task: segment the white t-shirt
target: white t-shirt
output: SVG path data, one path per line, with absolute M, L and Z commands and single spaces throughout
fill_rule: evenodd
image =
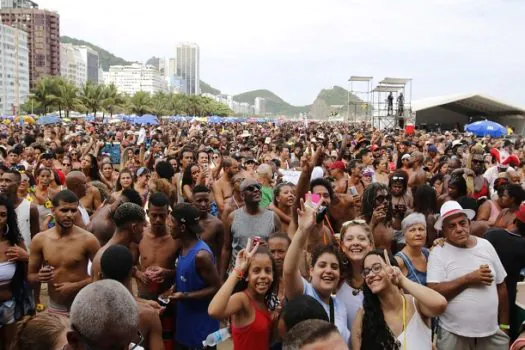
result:
M 363 303 L 364 295 L 361 289 L 355 296 L 354 293 L 354 289 L 345 282 L 343 282 L 336 295 L 336 299 L 343 304 L 344 304 L 347 312 L 347 326 L 350 331 L 352 329 L 352 325 L 358 310 L 362 307 Z
M 347 311 L 345 305 L 332 295 L 332 297 L 334 308 L 334 319 L 333 324 L 338 328 L 339 332 L 344 339 L 346 343 L 349 343 L 350 337 L 350 330 L 347 326 Z M 303 287 L 304 285 L 303 294 L 308 295 L 312 297 L 318 301 L 325 310 L 330 319 L 330 306 L 321 300 L 321 299 L 311 284 L 303 278 Z
M 481 285 L 468 288 L 449 301 L 446 311 L 440 317 L 440 326 L 452 333 L 466 337 L 485 337 L 495 334 L 498 330 L 498 302 L 497 285 L 503 283 L 507 274 L 493 246 L 486 239 L 474 237 L 477 241 L 476 245 L 471 248 L 458 248 L 446 242 L 443 247 L 436 246 L 429 254 L 427 271 L 427 283 L 436 283 L 452 281 L 477 269 L 483 264 L 488 264 L 495 280 L 490 286 Z

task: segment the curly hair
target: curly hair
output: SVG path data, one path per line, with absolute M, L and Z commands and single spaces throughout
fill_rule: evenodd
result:
M 266 255 L 270 258 L 272 266 L 273 280 L 268 290 L 265 295 L 265 301 L 268 308 L 272 312 L 278 305 L 278 300 L 277 296 L 279 289 L 279 274 L 277 273 L 277 269 L 275 261 L 272 256 L 269 250 L 265 247 L 259 246 L 255 252 L 254 256 L 259 254 Z M 233 293 L 244 291 L 248 287 L 248 283 L 247 278 L 242 278 L 236 285 L 234 289 Z M 249 272 L 249 266 L 247 270 Z
M 362 196 L 362 200 L 361 211 L 367 223 L 370 223 L 374 210 L 376 206 L 376 197 L 378 192 L 383 190 L 389 193 L 391 193 L 386 185 L 377 182 L 369 185 L 365 190 Z M 386 220 L 389 223 L 392 219 L 393 212 L 391 200 L 389 200 L 387 211 Z
M 363 293 L 364 297 L 363 302 L 363 310 L 362 331 L 361 335 L 362 341 L 361 348 L 369 350 L 379 350 L 388 349 L 399 350 L 399 346 L 394 335 L 392 333 L 385 320 L 380 301 L 378 296 L 372 292 L 365 282 L 363 285 Z M 377 255 L 384 261 L 384 250 L 376 249 L 368 253 L 363 261 L 363 265 L 367 257 L 371 255 Z M 391 266 L 398 266 L 397 262 L 389 252 L 389 258 Z
M 143 222 L 146 220 L 145 213 L 144 209 L 140 206 L 134 203 L 126 202 L 119 206 L 113 215 L 113 219 L 117 228 L 123 228 L 126 224 L 136 222 Z
M 91 161 L 91 167 L 89 170 L 88 175 L 91 181 L 100 181 L 100 175 L 98 163 L 97 158 L 92 154 L 89 153 L 83 157 L 89 157 Z

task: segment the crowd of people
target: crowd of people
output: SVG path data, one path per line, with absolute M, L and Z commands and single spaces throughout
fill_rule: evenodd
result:
M 524 311 L 516 302 L 525 261 L 525 144 L 520 136 L 496 139 L 455 131 L 442 132 L 378 130 L 365 124 L 300 122 L 217 124 L 194 122 L 169 123 L 161 126 L 90 123 L 79 120 L 67 125 L 0 125 L 0 349 L 152 349 L 212 349 L 229 336 L 235 350 L 356 349 L 525 349 L 525 335 L 521 334 Z

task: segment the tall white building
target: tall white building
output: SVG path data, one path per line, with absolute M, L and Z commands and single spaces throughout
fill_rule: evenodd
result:
M 260 97 L 256 97 L 254 103 L 254 113 L 257 115 L 265 115 L 266 113 L 266 102 L 264 98 Z
M 26 32 L 0 23 L 0 115 L 13 115 L 19 113 L 20 107 L 27 99 L 29 94 L 29 60 L 28 37 Z
M 38 8 L 38 5 L 34 2 L 30 0 L 1 0 L 0 5 L 1 8 Z
M 72 44 L 68 44 L 60 43 L 60 50 L 61 76 L 66 80 L 73 84 L 77 87 L 80 88 L 86 83 L 87 79 L 87 68 L 86 63 L 81 52 L 78 47 Z
M 177 52 L 176 59 L 177 72 L 176 75 L 186 81 L 186 89 L 185 93 L 189 95 L 200 95 L 200 50 L 198 45 L 194 43 L 181 43 L 177 45 L 176 52 Z
M 119 92 L 132 95 L 139 91 L 143 91 L 152 94 L 158 91 L 167 92 L 167 81 L 161 76 L 159 71 L 155 67 L 150 65 L 132 64 L 133 65 L 121 66 L 123 65 L 110 66 L 108 72 L 104 72 L 104 83 L 107 85 L 114 84 Z
M 99 84 L 99 57 L 98 52 L 94 50 L 87 46 L 77 46 L 78 50 L 86 65 L 86 74 L 87 80 L 95 84 Z

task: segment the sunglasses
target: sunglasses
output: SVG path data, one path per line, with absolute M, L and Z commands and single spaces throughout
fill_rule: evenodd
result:
M 71 166 L 71 163 L 63 163 L 62 165 L 66 167 Z
M 261 187 L 257 185 L 251 185 L 253 186 L 249 186 L 244 189 L 244 191 L 253 192 L 260 191 L 261 189 Z
M 397 176 L 393 176 L 392 179 L 394 181 L 403 181 L 405 180 L 404 177 Z
M 378 202 L 382 202 L 389 201 L 391 197 L 390 195 L 380 195 L 376 197 L 376 201 Z

